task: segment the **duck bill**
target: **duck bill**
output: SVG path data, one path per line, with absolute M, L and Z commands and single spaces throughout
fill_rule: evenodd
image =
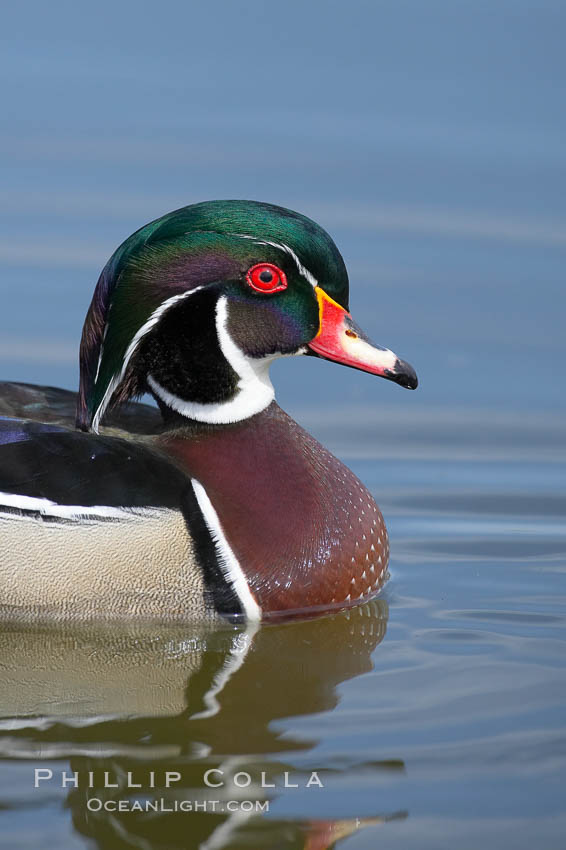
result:
M 418 382 L 416 374 L 411 365 L 400 359 L 391 351 L 371 342 L 353 320 L 350 314 L 319 287 L 315 286 L 315 291 L 318 300 L 320 321 L 318 334 L 309 345 L 310 352 L 320 357 L 391 380 L 408 389 L 416 389 Z

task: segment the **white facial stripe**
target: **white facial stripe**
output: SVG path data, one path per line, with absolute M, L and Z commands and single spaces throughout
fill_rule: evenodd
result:
M 30 497 L 18 494 L 0 493 L 0 514 L 3 507 L 14 508 L 24 511 L 31 511 L 38 512 L 43 515 L 67 519 L 81 519 L 85 518 L 100 519 L 132 519 L 132 517 L 154 515 L 160 513 L 159 509 L 141 508 L 133 508 L 129 509 L 111 506 L 98 505 L 94 506 L 70 505 L 62 505 L 45 498 Z
M 269 377 L 269 366 L 278 355 L 262 358 L 252 358 L 245 356 L 232 340 L 226 327 L 228 316 L 227 298 L 223 296 L 218 299 L 216 307 L 216 326 L 219 343 L 223 355 L 239 377 L 236 395 L 226 402 L 205 404 L 183 400 L 160 385 L 151 374 L 147 376 L 147 381 L 153 392 L 168 406 L 182 415 L 195 420 L 212 424 L 226 424 L 240 421 L 256 414 L 268 407 L 275 397 L 273 386 Z
M 145 323 L 139 328 L 127 348 L 122 366 L 119 372 L 115 374 L 109 383 L 101 402 L 93 417 L 92 427 L 94 432 L 98 433 L 100 421 L 116 389 L 124 378 L 129 363 L 144 336 L 157 324 L 165 312 L 177 303 L 203 289 L 205 286 L 199 286 L 171 297 L 160 304 Z M 97 372 L 98 377 L 102 355 L 101 351 Z
M 105 341 L 108 329 L 108 322 L 104 327 L 103 332 L 100 351 L 97 366 L 95 377 L 95 384 L 98 379 L 101 364 L 103 356 L 104 346 Z
M 245 356 L 232 339 L 227 328 L 228 316 L 228 301 L 225 295 L 218 299 L 216 307 L 216 326 L 219 343 L 223 355 L 240 378 L 238 385 L 239 392 L 237 398 L 241 398 L 241 405 L 256 413 L 266 408 L 274 400 L 274 390 L 269 375 L 269 367 L 277 355 L 261 358 L 253 358 Z M 252 415 L 249 411 L 246 416 Z
M 293 250 L 289 246 L 284 243 L 278 243 L 273 241 L 257 239 L 252 236 L 244 234 L 234 234 L 242 238 L 249 239 L 259 245 L 268 245 L 279 249 L 290 255 L 294 261 L 300 274 L 314 287 L 318 286 L 318 282 L 314 276 L 301 262 L 299 258 Z
M 101 402 L 93 416 L 92 429 L 95 433 L 99 432 L 100 422 L 116 389 L 124 378 L 129 363 L 144 336 L 155 326 L 165 312 L 179 301 L 201 290 L 204 286 L 199 286 L 165 300 L 138 330 L 127 348 L 120 371 L 114 374 L 108 385 Z M 249 393 L 243 398 L 239 394 L 240 404 L 234 406 L 233 417 L 226 420 L 207 417 L 216 415 L 209 405 L 195 405 L 195 412 L 201 414 L 190 416 L 200 421 L 211 422 L 238 421 L 264 409 L 274 398 L 273 389 L 267 373 L 267 368 L 261 368 L 262 360 L 255 360 L 258 365 L 251 368 L 259 382 L 269 386 L 271 394 L 269 401 L 251 412 L 242 414 L 239 410 L 240 406 L 246 407 Z M 300 274 L 315 288 L 318 284 L 317 280 L 301 262 L 298 256 L 288 245 L 268 240 L 259 240 L 248 234 L 233 234 L 239 237 L 253 241 L 259 245 L 269 245 L 285 252 L 293 259 Z M 244 372 L 237 368 L 223 347 L 222 338 L 219 331 L 219 339 L 224 354 L 235 370 L 244 379 L 245 387 L 240 381 L 240 388 L 249 390 L 249 359 L 244 357 L 234 344 L 226 332 L 224 336 L 226 344 L 235 362 L 244 367 Z M 188 403 L 170 394 L 152 378 L 147 376 L 152 388 L 165 402 L 184 415 L 191 415 L 180 408 Z M 105 326 L 95 378 L 95 384 L 98 378 L 103 356 L 103 348 L 109 324 Z M 268 367 L 273 358 L 266 358 Z M 268 395 L 264 391 L 264 399 Z M 261 404 L 258 396 L 257 403 Z
M 247 620 L 257 621 L 261 620 L 261 609 L 252 595 L 243 571 L 226 538 L 218 516 L 202 484 L 196 478 L 191 481 L 196 498 L 216 548 L 219 564 L 224 576 L 237 595 Z
M 266 241 L 262 244 L 267 244 L 282 249 L 291 256 L 296 264 L 299 271 L 314 288 L 319 284 L 310 271 L 303 265 L 297 255 L 290 247 L 283 243 L 278 243 Z
M 254 415 L 267 407 L 274 397 L 274 393 L 266 403 L 248 404 L 253 400 L 240 393 L 233 399 L 221 404 L 203 404 L 184 400 L 170 392 L 160 385 L 151 374 L 147 374 L 147 382 L 154 394 L 169 407 L 185 417 L 201 422 L 211 424 L 228 424 L 240 421 Z

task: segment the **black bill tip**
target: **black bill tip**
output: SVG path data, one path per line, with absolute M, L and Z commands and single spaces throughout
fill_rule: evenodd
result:
M 397 358 L 394 369 L 387 369 L 383 376 L 405 388 L 413 390 L 418 387 L 418 379 L 415 371 L 412 366 L 408 363 Z

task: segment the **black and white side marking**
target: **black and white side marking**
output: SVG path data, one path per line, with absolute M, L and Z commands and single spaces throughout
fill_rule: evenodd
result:
M 250 590 L 243 570 L 231 548 L 222 528 L 219 518 L 202 484 L 197 479 L 191 479 L 192 487 L 203 518 L 215 548 L 216 561 L 221 571 L 224 580 L 237 599 L 242 613 L 248 621 L 260 621 L 262 614 L 261 609 Z M 220 610 L 217 603 L 215 603 L 219 613 L 235 613 Z
M 98 505 L 87 506 L 59 504 L 46 498 L 38 498 L 17 494 L 0 492 L 0 516 L 5 515 L 13 519 L 16 514 L 24 517 L 75 522 L 82 522 L 89 520 L 94 522 L 128 520 L 135 518 L 144 518 L 155 517 L 168 509 L 134 507 L 130 508 L 123 508 L 114 506 Z

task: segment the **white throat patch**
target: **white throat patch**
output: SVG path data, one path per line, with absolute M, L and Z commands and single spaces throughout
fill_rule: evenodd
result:
M 260 412 L 269 406 L 275 396 L 274 389 L 269 376 L 269 367 L 277 355 L 261 358 L 252 358 L 245 355 L 233 341 L 227 329 L 228 305 L 226 296 L 220 296 L 216 306 L 216 327 L 220 348 L 225 358 L 239 377 L 235 396 L 226 402 L 205 404 L 183 400 L 162 387 L 152 376 L 148 374 L 147 381 L 155 395 L 171 408 L 182 415 L 198 421 L 213 424 L 227 424 L 243 420 Z

